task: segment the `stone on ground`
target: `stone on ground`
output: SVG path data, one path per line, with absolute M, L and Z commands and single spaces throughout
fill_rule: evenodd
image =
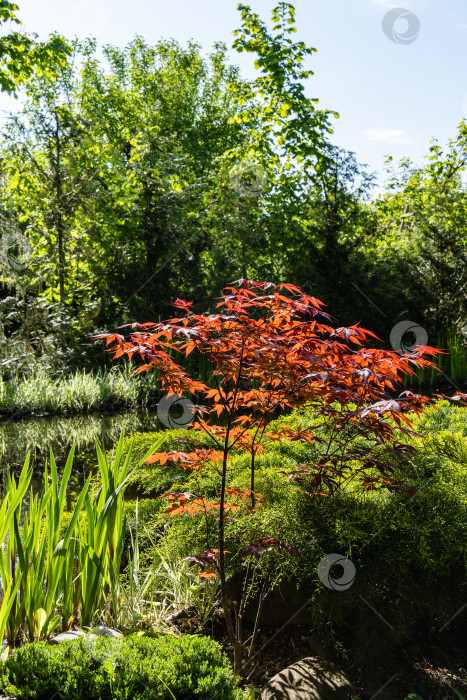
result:
M 90 630 L 90 634 L 97 636 L 111 637 L 116 639 L 120 639 L 124 637 L 124 636 L 120 631 L 113 628 L 102 626 L 96 626 Z
M 76 640 L 85 635 L 85 633 L 81 631 L 66 631 L 55 636 L 48 640 L 50 644 L 59 644 L 63 642 L 63 641 Z
M 341 670 L 331 662 L 323 658 L 309 657 L 303 659 L 282 671 L 272 678 L 265 687 L 261 695 L 261 700 L 350 700 L 353 693 L 352 686 Z

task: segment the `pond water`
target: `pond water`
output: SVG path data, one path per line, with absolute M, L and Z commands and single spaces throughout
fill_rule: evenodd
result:
M 87 476 L 95 468 L 96 462 L 95 443 L 97 439 L 105 449 L 109 449 L 118 440 L 121 429 L 127 437 L 132 433 L 159 430 L 163 428 L 160 423 L 155 412 L 135 410 L 117 414 L 96 414 L 84 416 L 54 417 L 0 422 L 0 493 L 3 498 L 8 471 L 19 473 L 29 451 L 33 468 L 33 490 L 41 490 L 45 461 L 49 460 L 50 450 L 52 450 L 59 469 L 64 466 L 71 446 L 76 444 L 74 461 L 73 476 L 70 486 L 70 501 Z

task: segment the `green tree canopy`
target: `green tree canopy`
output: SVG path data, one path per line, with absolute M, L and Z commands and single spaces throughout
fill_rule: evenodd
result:
M 53 34 L 47 42 L 38 42 L 36 34 L 30 35 L 16 31 L 12 31 L 0 37 L 0 90 L 16 97 L 19 87 L 25 83 L 33 74 L 51 76 L 55 74 L 57 68 L 63 65 L 66 56 L 69 52 L 69 47 L 65 40 L 57 34 Z M 0 26 L 9 22 L 20 26 L 21 22 L 17 16 L 18 6 L 6 0 L 0 0 Z

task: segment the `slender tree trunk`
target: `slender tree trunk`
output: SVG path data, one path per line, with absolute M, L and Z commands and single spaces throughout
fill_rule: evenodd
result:
M 227 627 L 228 635 L 233 647 L 234 657 L 234 673 L 239 674 L 242 668 L 243 658 L 243 646 L 241 641 L 236 634 L 233 623 L 236 612 L 231 598 L 228 594 L 226 588 L 225 561 L 224 547 L 225 545 L 225 497 L 230 433 L 235 412 L 238 391 L 241 380 L 244 360 L 244 355 L 245 341 L 243 341 L 238 373 L 235 385 L 233 398 L 230 411 L 228 417 L 223 454 L 222 477 L 220 496 L 219 521 L 218 520 L 219 536 L 219 568 L 221 587 L 221 600 Z
M 228 635 L 234 651 L 234 672 L 239 674 L 242 664 L 242 645 L 239 641 L 235 632 L 232 619 L 233 617 L 232 602 L 226 590 L 225 559 L 224 549 L 225 545 L 225 516 L 224 511 L 228 453 L 228 445 L 229 439 L 231 418 L 229 417 L 224 446 L 222 477 L 220 497 L 219 522 L 219 569 L 221 588 L 221 600 L 227 628 Z
M 66 337 L 66 314 L 65 291 L 65 283 L 64 279 L 65 273 L 65 263 L 64 240 L 65 229 L 62 212 L 63 198 L 63 193 L 61 173 L 61 153 L 59 114 L 55 113 L 55 137 L 56 167 L 55 178 L 57 205 L 56 224 L 58 243 L 58 264 L 59 286 L 61 317 L 61 339 L 63 358 L 63 368 L 66 368 L 67 361 L 66 350 L 67 352 Z

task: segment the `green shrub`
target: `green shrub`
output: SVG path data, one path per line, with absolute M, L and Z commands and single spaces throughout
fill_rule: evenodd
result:
M 64 700 L 171 700 L 207 699 L 232 700 L 243 697 L 243 692 L 239 690 L 228 660 L 218 644 L 209 638 L 187 635 L 179 638 L 169 635 L 156 638 L 131 636 L 121 641 L 96 637 L 90 646 L 88 639 L 67 642 L 55 646 L 39 643 L 23 646 L 3 665 L 1 687 L 4 692 L 16 698 L 33 698 L 37 700 L 48 700 L 56 693 Z
M 280 537 L 299 549 L 300 557 L 274 556 L 274 574 L 276 578 L 289 579 L 313 588 L 310 607 L 315 626 L 339 644 L 345 639 L 364 657 L 381 661 L 417 628 L 442 627 L 465 603 L 467 560 L 467 410 L 442 402 L 414 422 L 422 438 L 410 438 L 418 452 L 402 464 L 407 483 L 417 489 L 418 495 L 411 497 L 402 492 L 391 493 L 384 489 L 368 493 L 355 485 L 333 496 L 311 499 L 283 474 L 312 456 L 313 446 L 287 442 L 270 448 L 257 459 L 256 491 L 266 496 L 264 506 L 230 527 L 226 544 L 230 573 L 234 573 L 241 565 L 238 555 L 240 544 L 269 532 L 280 533 Z M 199 516 L 192 518 L 187 515 L 170 519 L 162 540 L 173 556 L 182 557 L 216 545 L 214 529 Z M 357 569 L 355 583 L 344 592 L 327 589 L 318 578 L 317 567 L 323 556 L 337 552 L 351 559 Z M 201 495 L 209 495 L 218 489 L 218 473 L 209 469 L 186 479 L 185 490 Z M 239 487 L 247 486 L 247 455 L 237 455 L 231 462 L 236 474 L 232 482 Z M 303 411 L 292 414 L 287 420 L 311 424 L 314 417 Z

